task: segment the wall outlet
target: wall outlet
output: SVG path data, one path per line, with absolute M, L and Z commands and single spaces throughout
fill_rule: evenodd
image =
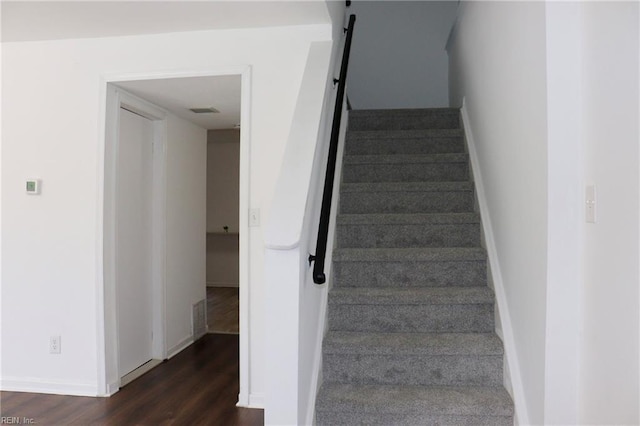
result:
M 60 354 L 61 352 L 61 336 L 51 336 L 50 339 L 50 354 Z

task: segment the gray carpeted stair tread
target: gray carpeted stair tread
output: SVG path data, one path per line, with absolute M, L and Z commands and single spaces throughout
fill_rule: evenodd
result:
M 343 165 L 359 165 L 372 164 L 376 165 L 383 164 L 397 164 L 402 165 L 419 163 L 419 164 L 442 163 L 468 163 L 468 155 L 463 153 L 442 153 L 440 154 L 410 155 L 395 154 L 397 155 L 382 154 L 376 155 L 348 155 L 344 157 Z
M 337 287 L 419 287 L 423 286 L 432 287 L 441 287 L 452 286 L 457 287 L 480 286 L 486 286 L 486 261 L 477 261 L 411 262 L 394 261 L 386 262 L 375 261 L 349 262 L 334 262 L 334 282 Z
M 433 333 L 447 333 L 470 332 L 485 333 L 492 332 L 495 326 L 494 317 L 494 305 L 489 303 L 447 304 L 409 304 L 389 303 L 379 304 L 363 303 L 371 300 L 354 300 L 355 304 L 330 304 L 331 314 L 328 322 L 330 330 L 366 332 L 384 332 L 395 333 L 399 332 L 420 333 L 424 332 Z
M 317 417 L 316 426 L 323 426 L 429 426 L 513 426 L 514 422 L 512 416 L 468 416 L 446 415 L 430 415 L 428 412 L 424 413 L 416 413 L 412 412 L 404 413 L 381 413 L 365 414 L 357 412 L 320 412 Z
M 349 119 L 349 130 L 372 129 L 414 129 L 437 128 L 460 128 L 460 123 L 459 112 L 454 109 L 444 108 L 436 109 L 407 109 L 385 110 L 357 110 L 350 112 Z
M 478 247 L 480 243 L 480 228 L 479 217 L 472 213 L 447 213 L 443 214 L 349 214 L 339 215 L 337 221 L 336 241 L 339 248 L 376 247 L 398 248 L 441 247 Z
M 502 375 L 503 359 L 499 341 L 496 336 L 488 333 L 391 333 L 365 333 L 331 332 L 327 335 L 323 352 L 323 358 L 326 362 L 323 369 L 323 378 L 326 382 L 361 384 L 442 386 L 501 386 L 503 379 Z
M 463 134 L 462 129 L 454 128 L 449 129 L 431 129 L 409 130 L 351 130 L 347 133 L 346 138 L 347 141 L 353 141 L 361 139 L 369 140 L 380 139 L 400 140 L 405 139 L 421 139 L 444 138 L 462 138 Z
M 351 287 L 342 287 L 333 289 L 329 295 L 329 304 L 334 305 L 473 305 L 480 304 L 485 305 L 494 303 L 494 296 L 492 290 L 487 287 L 473 286 L 469 287 Z
M 432 262 L 457 261 L 481 261 L 486 260 L 486 252 L 483 248 L 477 247 L 454 247 L 444 248 L 441 247 L 437 248 L 341 248 L 334 250 L 333 257 L 334 262 L 384 261 L 400 261 L 407 262 L 411 261 Z
M 323 345 L 323 353 L 328 354 L 388 355 L 402 356 L 407 355 L 479 355 L 483 356 L 496 355 L 503 355 L 502 341 L 493 333 L 375 333 L 335 331 L 329 331 L 326 336 Z
M 344 183 L 369 182 L 397 182 L 454 181 L 469 181 L 469 167 L 460 154 L 435 154 L 433 155 L 366 155 L 346 156 L 344 165 L 342 178 Z
M 436 224 L 480 224 L 480 216 L 476 213 L 432 213 L 396 214 L 339 214 L 337 217 L 337 225 L 408 225 L 413 224 L 417 225 Z
M 343 184 L 341 188 L 341 193 L 350 193 L 354 192 L 358 193 L 373 192 L 451 192 L 462 191 L 466 192 L 473 191 L 473 184 L 470 182 L 456 182 L 384 182 L 380 183 L 376 182 L 350 183 Z
M 349 114 L 350 118 L 354 117 L 373 116 L 396 116 L 400 117 L 432 115 L 448 115 L 458 117 L 460 112 L 458 108 L 444 107 L 437 107 L 435 108 L 405 108 L 383 109 L 367 109 L 351 110 Z
M 317 411 L 353 412 L 377 414 L 388 413 L 429 413 L 433 415 L 467 415 L 509 416 L 513 415 L 513 406 L 509 395 L 502 387 L 473 387 L 465 386 L 455 387 L 444 386 L 438 387 L 375 385 L 359 385 L 332 383 L 325 383 L 320 390 L 316 406 Z
M 469 212 L 473 211 L 474 201 L 473 190 L 463 182 L 398 182 L 394 183 L 362 184 L 358 183 L 343 184 L 339 213 L 346 214 L 377 213 L 438 213 Z
M 345 155 L 426 155 L 448 153 L 464 153 L 465 149 L 462 132 L 458 129 L 431 129 L 429 130 L 396 130 L 356 131 L 348 133 L 345 148 Z
M 446 247 L 429 248 L 421 247 L 419 248 L 339 248 L 334 250 L 333 258 L 335 283 L 337 287 L 385 287 L 394 286 L 400 288 L 411 287 L 486 286 L 486 251 L 479 247 Z

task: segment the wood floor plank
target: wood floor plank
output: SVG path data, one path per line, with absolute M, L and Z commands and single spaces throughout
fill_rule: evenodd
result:
M 170 360 L 153 369 L 124 387 L 110 398 L 97 398 L 11 392 L 0 392 L 0 417 L 32 418 L 37 425 L 187 425 L 232 425 L 245 426 L 262 425 L 264 421 L 263 410 L 241 408 L 235 407 L 239 390 L 239 360 L 238 335 L 228 334 L 207 334 L 200 340 Z
M 239 334 L 239 289 L 231 287 L 207 287 L 207 310 L 208 316 L 207 323 L 210 332 L 217 333 L 226 333 Z

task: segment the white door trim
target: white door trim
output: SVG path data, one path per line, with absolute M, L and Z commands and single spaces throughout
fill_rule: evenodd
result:
M 96 249 L 97 275 L 96 301 L 97 307 L 97 372 L 98 394 L 102 396 L 110 395 L 118 391 L 117 347 L 113 342 L 117 342 L 115 306 L 114 265 L 109 260 L 113 260 L 113 243 L 106 231 L 113 228 L 114 157 L 110 149 L 117 134 L 117 114 L 121 103 L 113 100 L 117 92 L 124 93 L 109 84 L 121 81 L 235 75 L 241 75 L 240 183 L 239 196 L 239 294 L 240 316 L 239 320 L 240 336 L 240 392 L 238 398 L 238 406 L 256 406 L 250 388 L 251 378 L 250 361 L 250 291 L 250 248 L 249 226 L 250 192 L 251 67 L 244 65 L 205 71 L 159 72 L 112 74 L 102 76 L 100 83 L 100 131 L 97 158 L 97 212 L 97 245 Z M 158 322 L 162 329 L 162 347 L 156 347 L 154 338 L 154 352 L 162 352 L 162 359 L 166 358 L 164 299 L 160 303 L 162 320 Z M 158 209 L 161 213 L 158 221 L 165 223 L 166 206 L 164 198 L 166 183 L 166 173 L 164 173 L 161 186 L 162 203 Z M 160 259 L 164 261 L 164 230 L 159 244 L 163 249 Z M 163 157 L 166 164 L 166 146 L 163 145 Z M 162 124 L 162 135 L 166 134 L 166 125 Z M 164 290 L 164 273 L 161 282 Z M 165 123 L 162 119 L 153 122 Z
M 116 235 L 117 218 L 115 214 L 117 169 L 116 163 L 119 141 L 119 126 L 120 108 L 125 108 L 152 121 L 154 150 L 152 162 L 152 215 L 151 219 L 152 235 L 152 298 L 153 334 L 152 359 L 166 359 L 165 328 L 165 249 L 166 219 L 165 214 L 166 182 L 166 112 L 159 108 L 110 84 L 107 88 L 107 111 L 110 118 L 105 138 L 104 209 L 103 243 L 104 251 L 104 297 L 103 301 L 105 320 L 103 326 L 105 333 L 105 359 L 107 363 L 105 378 L 108 394 L 114 393 L 121 386 L 120 382 L 118 324 L 115 271 L 116 265 L 117 233 Z

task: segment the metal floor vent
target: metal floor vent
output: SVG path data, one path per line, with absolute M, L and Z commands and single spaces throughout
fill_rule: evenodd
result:
M 205 299 L 193 304 L 192 315 L 193 335 L 194 341 L 197 340 L 206 334 L 206 310 Z

